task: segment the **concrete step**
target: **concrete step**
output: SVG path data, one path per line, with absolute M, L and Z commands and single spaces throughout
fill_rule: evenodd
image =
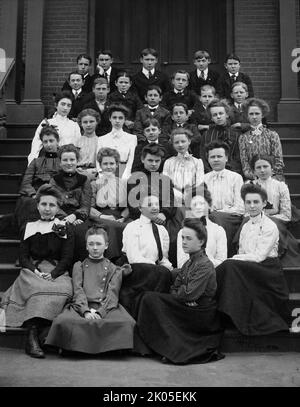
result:
M 268 124 L 271 129 L 275 130 L 279 134 L 280 138 L 299 138 L 300 136 L 300 122 L 298 123 L 288 123 L 272 122 Z
M 300 173 L 286 173 L 285 171 L 284 175 L 286 184 L 288 185 L 290 194 L 296 194 L 300 192 Z
M 0 329 L 0 347 L 3 348 L 24 349 L 25 345 L 25 338 L 27 330 L 24 328 L 6 328 L 5 331 Z
M 16 266 L 15 264 L 9 263 L 1 263 L 0 266 L 0 291 L 3 292 L 7 290 L 14 282 L 15 280 L 18 276 L 21 268 Z
M 0 194 L 0 215 L 6 214 L 13 213 L 15 209 L 16 201 L 19 196 L 19 194 Z
M 19 173 L 24 174 L 26 168 L 27 168 L 28 164 L 27 155 L 0 155 L 0 173 L 21 174 Z
M 281 138 L 281 142 L 284 156 L 285 155 L 288 155 L 298 153 L 300 152 L 300 138 L 288 137 L 290 138 Z M 300 137 L 300 132 L 299 130 L 299 136 L 297 137 Z
M 31 124 L 26 123 L 22 124 L 8 124 L 6 125 L 7 131 L 7 137 L 10 138 L 25 138 L 33 139 L 37 127 L 38 127 L 39 123 Z
M 5 139 L 0 139 L 0 150 L 2 155 L 28 155 L 30 151 L 32 139 L 25 138 L 11 139 L 13 138 L 9 138 Z
M 3 173 L 5 174 L 0 174 L 0 192 L 2 192 L 8 194 L 17 194 L 19 191 L 22 179 L 22 174 L 9 174 Z
M 14 239 L 0 239 L 0 263 L 15 263 L 19 256 L 19 252 L 20 240 Z
M 293 155 L 285 155 L 283 156 L 283 160 L 285 165 L 284 172 L 289 173 L 299 173 L 300 171 L 300 156 L 299 154 Z
M 293 194 L 291 192 L 290 197 L 291 195 L 291 200 L 292 204 L 293 204 L 298 208 L 300 208 L 300 196 L 299 192 L 297 195 L 297 193 Z

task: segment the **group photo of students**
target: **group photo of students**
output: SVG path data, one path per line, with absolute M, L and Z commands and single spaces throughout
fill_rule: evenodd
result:
M 36 128 L 14 215 L 20 241 L 20 273 L 11 287 L 3 294 L 0 305 L 7 327 L 25 327 L 27 331 L 25 351 L 31 357 L 44 358 L 48 352 L 56 352 L 59 358 L 79 354 L 97 355 L 108 352 L 154 358 L 170 364 L 204 363 L 223 359 L 222 340 L 226 329 L 234 329 L 245 336 L 261 336 L 289 330 L 288 288 L 282 268 L 298 266 L 300 259 L 299 244 L 290 231 L 290 226 L 300 220 L 300 211 L 292 204 L 284 173 L 284 164 L 280 136 L 268 123 L 269 105 L 267 100 L 256 98 L 250 75 L 243 72 L 239 55 L 228 54 L 224 62 L 224 72 L 220 74 L 210 68 L 212 56 L 205 50 L 195 50 L 192 71 L 177 70 L 170 76 L 157 69 L 159 55 L 154 48 L 144 48 L 139 57 L 141 66 L 137 73 L 115 68 L 112 50 L 98 51 L 95 74 L 91 75 L 93 59 L 87 54 L 78 55 L 74 69 L 58 91 L 54 89 L 53 110 Z

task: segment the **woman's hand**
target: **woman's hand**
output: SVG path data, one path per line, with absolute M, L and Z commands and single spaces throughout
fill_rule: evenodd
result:
M 41 278 L 43 278 L 42 275 L 42 273 L 37 269 L 35 269 L 34 272 L 34 274 Z
M 83 223 L 83 220 L 80 219 L 76 219 L 74 223 L 73 222 L 73 226 L 74 224 L 75 226 Z
M 41 273 L 41 277 L 46 280 L 48 281 L 52 281 L 53 279 L 50 273 Z
M 92 312 L 94 313 L 90 312 L 85 312 L 84 317 L 86 319 L 91 320 L 95 320 L 99 319 L 97 320 L 101 319 L 101 316 L 99 314 Z
M 67 216 L 63 219 L 63 220 L 71 224 L 73 224 L 76 220 L 77 219 L 75 214 L 71 214 Z

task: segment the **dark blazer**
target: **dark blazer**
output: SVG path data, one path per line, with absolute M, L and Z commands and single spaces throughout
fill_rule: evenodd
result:
M 78 114 L 82 111 L 84 106 L 93 98 L 93 93 L 87 93 L 83 91 L 78 95 L 78 96 L 75 100 L 75 98 L 72 92 L 71 91 L 72 99 L 72 106 L 71 110 L 69 114 L 69 118 L 77 118 Z
M 197 73 L 197 69 L 193 70 L 195 71 L 190 72 L 189 87 L 189 89 L 193 90 L 195 92 L 199 95 L 200 95 L 200 90 L 202 86 L 206 85 L 210 85 L 215 87 L 216 90 L 218 80 L 220 76 L 220 74 L 219 73 L 210 69 L 208 69 L 208 75 L 206 79 L 198 78 Z
M 130 198 L 130 193 L 132 189 L 138 186 L 139 189 L 134 195 L 138 201 L 140 197 L 140 191 L 144 188 L 151 186 L 151 192 L 157 195 L 159 199 L 160 208 L 160 212 L 164 213 L 167 220 L 171 219 L 175 216 L 176 212 L 176 207 L 174 207 L 174 192 L 173 190 L 174 186 L 170 178 L 167 176 L 158 172 L 150 172 L 144 169 L 143 170 L 137 179 L 136 173 L 131 175 L 127 182 L 127 189 L 128 197 Z M 130 199 L 128 200 L 128 206 L 131 219 L 136 220 L 140 215 L 140 211 L 138 207 L 134 207 L 130 205 Z M 151 173 L 153 175 L 151 178 Z
M 117 103 L 118 104 L 122 104 L 128 108 L 129 110 L 128 120 L 134 121 L 135 120 L 136 112 L 144 106 L 136 93 L 130 90 L 124 95 L 122 94 L 118 91 L 113 92 L 108 95 L 108 103 L 111 104 Z
M 154 75 L 149 79 L 143 74 L 141 70 L 134 75 L 133 78 L 133 87 L 136 92 L 137 92 L 141 100 L 144 101 L 145 99 L 145 95 L 149 86 L 151 85 L 155 85 L 160 87 L 163 93 L 168 92 L 171 88 L 171 84 L 167 75 L 164 73 L 160 71 L 155 69 Z
M 164 123 L 167 118 L 170 118 L 170 112 L 165 108 L 159 105 L 153 114 L 151 112 L 148 106 L 146 106 L 142 108 L 137 111 L 136 116 L 134 127 L 134 132 L 137 136 L 138 141 L 142 140 L 146 141 L 146 137 L 143 134 L 143 124 L 147 119 L 151 119 L 152 118 L 158 120 L 161 126 L 162 127 Z
M 195 122 L 198 126 L 200 124 L 204 125 L 208 125 L 212 122 L 211 121 L 207 111 L 204 107 L 202 103 L 199 101 L 195 104 L 194 109 L 194 111 L 191 116 L 191 121 Z
M 92 76 L 88 74 L 84 79 L 85 81 L 83 86 L 82 89 L 85 93 L 88 93 L 92 91 L 92 85 L 93 81 L 92 80 Z M 62 87 L 62 91 L 65 90 L 72 91 L 72 89 L 69 84 L 67 80 L 66 80 Z
M 231 88 L 233 83 L 236 82 L 242 82 L 246 84 L 248 88 L 248 91 L 249 97 L 254 97 L 254 94 L 253 87 L 251 79 L 248 75 L 241 72 L 239 72 L 239 73 L 236 80 L 234 82 L 231 78 L 227 71 L 224 75 L 220 76 L 220 77 L 217 84 L 217 92 L 220 98 L 232 99 L 231 98 Z
M 182 94 L 176 93 L 175 93 L 173 88 L 173 90 L 166 92 L 163 96 L 162 103 L 163 107 L 164 105 L 171 113 L 172 107 L 175 103 L 182 103 L 186 104 L 189 110 L 193 109 L 198 100 L 197 94 L 193 91 L 186 89 L 185 88 Z
M 117 75 L 119 71 L 117 68 L 113 67 L 112 66 L 111 74 L 109 79 L 110 93 L 111 93 L 117 90 L 117 88 L 115 84 L 116 78 L 117 80 Z M 92 77 L 92 85 L 94 81 L 94 80 L 98 78 L 105 78 L 105 76 L 104 75 L 100 75 L 98 71 L 97 74 L 96 72 Z
M 101 136 L 110 132 L 112 128 L 111 124 L 109 120 L 108 109 L 108 102 L 105 103 L 105 108 L 103 112 L 101 112 L 96 101 L 94 96 L 91 100 L 87 101 L 88 102 L 84 105 L 82 110 L 87 109 L 93 109 L 100 114 L 101 120 L 96 129 L 96 132 L 97 136 Z

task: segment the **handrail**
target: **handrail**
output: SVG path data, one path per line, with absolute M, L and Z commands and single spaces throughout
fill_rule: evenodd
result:
M 0 91 L 1 91 L 11 71 L 15 64 L 15 59 L 13 58 L 7 58 L 6 57 L 5 62 L 6 67 L 5 72 L 0 72 Z

